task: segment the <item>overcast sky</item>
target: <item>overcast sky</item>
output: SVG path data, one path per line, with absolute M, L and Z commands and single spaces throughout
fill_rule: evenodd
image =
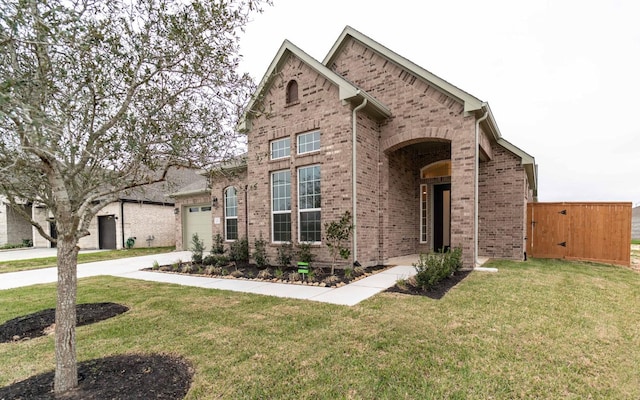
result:
M 535 157 L 539 170 L 539 201 L 628 201 L 640 205 L 640 0 L 535 0 L 531 1 L 409 0 L 380 1 L 376 0 L 274 0 L 274 6 L 255 16 L 241 39 L 242 70 L 251 74 L 257 81 L 261 79 L 284 39 L 288 39 L 317 60 L 323 59 L 345 26 L 349 25 L 394 51 L 467 92 L 490 104 L 503 137 Z

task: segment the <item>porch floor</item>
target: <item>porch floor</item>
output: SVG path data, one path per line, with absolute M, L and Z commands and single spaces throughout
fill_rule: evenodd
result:
M 411 254 L 402 256 L 389 258 L 385 264 L 386 265 L 410 266 L 411 266 L 419 261 L 419 254 Z M 478 256 L 478 263 L 475 267 L 480 267 L 486 263 L 490 259 L 487 257 Z

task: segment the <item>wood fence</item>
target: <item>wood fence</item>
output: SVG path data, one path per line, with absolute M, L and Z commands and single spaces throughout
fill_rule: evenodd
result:
M 563 203 L 529 203 L 527 210 L 527 252 L 529 256 L 541 258 L 558 258 L 574 260 L 582 260 L 630 266 L 631 225 L 632 217 L 632 203 Z

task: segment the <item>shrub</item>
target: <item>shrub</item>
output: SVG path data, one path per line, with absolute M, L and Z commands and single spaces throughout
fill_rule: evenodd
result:
M 226 250 L 224 247 L 224 240 L 221 234 L 219 234 L 219 233 L 215 235 L 210 253 L 213 255 L 220 255 L 224 254 Z
M 332 257 L 331 272 L 332 276 L 334 273 L 336 263 L 339 257 L 346 260 L 350 257 L 350 236 L 354 226 L 351 223 L 351 215 L 349 211 L 345 211 L 345 212 L 339 221 L 334 221 L 325 223 L 325 234 L 326 244 Z
M 286 242 L 277 248 L 277 253 L 276 262 L 277 264 L 286 268 L 290 266 L 293 258 L 293 246 L 290 242 Z
M 266 268 L 269 264 L 268 257 L 266 251 L 266 242 L 263 238 L 261 232 L 259 239 L 254 239 L 254 248 L 253 257 L 257 266 L 261 269 Z
M 306 243 L 298 243 L 296 247 L 297 247 L 297 255 L 298 261 L 302 262 L 311 263 L 315 257 L 315 256 L 311 251 L 311 245 L 312 244 L 304 242 Z
M 275 273 L 274 271 L 274 276 L 278 279 L 282 279 L 284 274 L 284 271 L 280 268 L 276 268 Z
M 192 261 L 195 263 L 202 263 L 203 259 L 203 253 L 205 249 L 204 243 L 199 237 L 197 233 L 194 233 L 191 240 L 191 246 L 190 250 L 192 251 Z
M 154 260 L 152 265 L 152 269 L 154 270 L 158 270 L 160 267 L 160 266 L 157 260 Z
M 290 272 L 288 276 L 288 279 L 291 281 L 295 282 L 301 280 L 301 274 L 297 272 Z
M 241 238 L 230 244 L 230 248 L 229 259 L 232 261 L 236 262 L 236 264 L 241 263 L 246 264 L 249 260 L 249 250 L 248 239 L 245 237 Z
M 257 278 L 264 279 L 270 279 L 274 276 L 271 273 L 270 269 L 266 268 L 268 269 L 261 270 L 257 275 Z
M 436 253 L 420 254 L 419 262 L 413 265 L 418 273 L 415 276 L 416 284 L 424 290 L 428 290 L 444 279 L 450 276 L 455 272 L 459 270 L 461 266 L 462 252 L 460 248 L 453 249 L 442 253 Z

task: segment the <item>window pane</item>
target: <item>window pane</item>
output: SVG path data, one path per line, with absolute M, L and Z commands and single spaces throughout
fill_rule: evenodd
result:
M 284 213 L 282 214 L 273 214 L 273 242 L 291 242 L 291 213 Z
M 313 208 L 321 208 L 321 198 L 320 191 L 321 187 L 320 182 L 320 166 L 314 166 L 310 167 L 299 168 L 299 206 L 301 210 Z
M 321 242 L 321 221 L 320 219 L 321 215 L 321 211 L 313 211 L 309 212 L 300 212 L 300 241 L 305 242 Z
M 226 240 L 237 240 L 238 238 L 238 223 L 237 218 L 233 218 L 231 219 L 227 219 L 225 229 L 226 227 Z
M 224 193 L 225 201 L 225 217 L 237 217 L 237 192 L 234 186 L 226 189 Z
M 298 135 L 297 140 L 298 154 L 301 154 L 309 152 L 316 151 L 320 149 L 320 131 L 314 131 L 316 132 L 311 132 Z
M 277 140 L 271 142 L 271 159 L 275 159 L 282 158 L 290 156 L 290 138 L 285 138 Z
M 290 210 L 290 186 L 291 182 L 290 171 L 282 171 L 280 172 L 276 172 L 272 174 L 272 211 L 283 211 Z

